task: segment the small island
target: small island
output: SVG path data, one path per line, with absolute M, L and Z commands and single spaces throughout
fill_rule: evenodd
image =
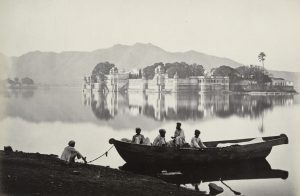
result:
M 192 93 L 216 93 L 223 92 L 238 93 L 261 94 L 292 94 L 296 93 L 293 82 L 280 77 L 275 77 L 262 66 L 254 65 L 242 66 L 235 68 L 226 65 L 222 65 L 216 68 L 206 71 L 202 65 L 194 64 L 188 64 L 184 62 L 166 63 L 159 62 L 138 70 L 127 71 L 118 69 L 115 65 L 108 62 L 104 62 L 96 65 L 91 74 L 84 77 L 83 92 L 122 92 L 137 91 L 148 92 L 171 93 L 183 92 Z
M 34 80 L 28 77 L 25 77 L 20 79 L 19 77 L 15 77 L 14 79 L 8 78 L 0 81 L 0 87 L 4 89 L 10 89 L 14 90 L 21 89 L 36 89 L 37 87 L 37 86 L 34 81 Z

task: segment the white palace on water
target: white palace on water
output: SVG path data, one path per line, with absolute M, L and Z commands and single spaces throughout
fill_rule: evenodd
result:
M 229 91 L 229 77 L 215 76 L 208 74 L 204 76 L 192 76 L 188 78 L 179 78 L 177 72 L 173 78 L 169 78 L 162 67 L 159 66 L 155 68 L 155 74 L 153 79 L 147 79 L 143 76 L 138 79 L 129 79 L 129 73 L 120 73 L 116 67 L 113 67 L 110 71 L 108 75 L 105 75 L 105 79 L 101 81 L 100 77 L 96 77 L 96 81 L 92 81 L 91 76 L 84 77 L 83 91 L 87 92 L 89 91 L 94 92 L 126 92 L 130 91 L 151 92 L 156 92 L 160 93 L 167 92 L 195 92 L 199 93 L 212 92 L 216 92 Z

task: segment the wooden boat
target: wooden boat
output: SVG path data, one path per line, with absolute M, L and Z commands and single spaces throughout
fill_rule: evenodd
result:
M 288 144 L 288 137 L 284 134 L 277 136 L 263 137 L 263 142 L 245 144 L 245 142 L 249 142 L 257 138 L 253 138 L 230 140 L 217 141 L 203 142 L 208 147 L 203 149 L 187 148 L 163 147 L 134 144 L 113 139 L 109 139 L 109 143 L 114 145 L 121 157 L 129 164 L 144 165 L 164 165 L 168 166 L 173 165 L 196 165 L 214 162 L 229 162 L 242 160 L 263 159 L 269 155 L 273 146 L 284 144 Z M 230 143 L 233 145 L 226 147 L 217 147 L 218 144 Z

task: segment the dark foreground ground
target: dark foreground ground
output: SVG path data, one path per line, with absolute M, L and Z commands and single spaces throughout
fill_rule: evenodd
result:
M 5 154 L 4 151 L 0 151 L 0 172 L 1 176 L 0 183 L 0 195 L 105 195 L 142 195 L 176 195 L 185 196 L 202 195 L 198 192 L 178 187 L 174 185 L 166 183 L 156 178 L 147 176 L 139 175 L 128 172 L 95 165 L 86 165 L 78 163 L 71 166 L 66 164 L 54 155 L 45 155 L 37 153 L 30 153 L 16 152 Z

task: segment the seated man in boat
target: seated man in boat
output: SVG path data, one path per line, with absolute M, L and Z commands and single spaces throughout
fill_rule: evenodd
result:
M 193 148 L 206 148 L 206 147 L 202 142 L 199 136 L 201 132 L 199 130 L 195 130 L 195 135 L 191 140 L 191 144 L 189 145 Z
M 145 139 L 143 135 L 141 133 L 141 129 L 139 128 L 134 129 L 136 130 L 136 133 L 133 137 L 131 143 L 138 144 L 142 144 L 143 143 Z
M 136 128 L 136 133 L 133 137 L 131 143 L 138 144 L 151 145 L 149 138 L 145 138 L 141 133 L 141 128 Z
M 173 139 L 173 144 L 177 147 L 183 146 L 185 142 L 185 137 L 184 132 L 181 127 L 181 123 L 179 122 L 177 122 L 176 127 L 175 134 L 174 132 L 174 137 L 170 137 Z M 171 141 L 170 144 L 172 143 Z
M 159 135 L 154 139 L 153 146 L 165 146 L 167 144 L 165 139 L 165 135 L 166 131 L 164 129 L 160 129 L 159 131 Z
M 86 158 L 87 157 L 83 157 L 83 156 L 80 152 L 75 149 L 75 142 L 76 141 L 72 140 L 70 142 L 69 140 L 68 146 L 64 148 L 64 150 L 61 156 L 61 159 L 67 162 L 68 163 L 74 163 L 75 161 L 76 156 L 79 160 L 81 158 L 86 163 L 87 163 Z

